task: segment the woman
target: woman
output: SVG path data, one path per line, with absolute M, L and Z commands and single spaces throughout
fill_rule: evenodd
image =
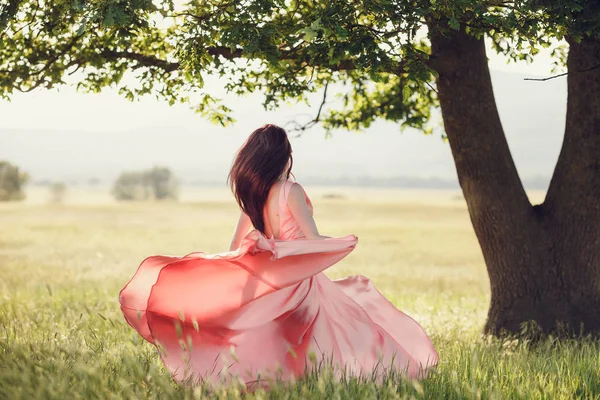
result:
M 292 167 L 292 150 L 285 131 L 274 125 L 266 125 L 253 132 L 238 152 L 229 175 L 229 181 L 241 212 L 229 252 L 211 255 L 195 253 L 182 257 L 153 256 L 143 261 L 133 278 L 120 293 L 121 307 L 128 323 L 147 340 L 156 345 L 164 363 L 177 381 L 190 380 L 213 383 L 226 382 L 234 376 L 249 385 L 262 378 L 287 379 L 300 377 L 306 372 L 323 365 L 332 365 L 337 372 L 360 376 L 382 374 L 391 367 L 411 378 L 421 378 L 439 359 L 429 338 L 415 321 L 399 311 L 378 292 L 369 280 L 361 276 L 331 282 L 322 272 L 350 253 L 358 242 L 356 237 L 329 238 L 320 234 L 313 218 L 311 202 L 301 186 L 289 179 Z

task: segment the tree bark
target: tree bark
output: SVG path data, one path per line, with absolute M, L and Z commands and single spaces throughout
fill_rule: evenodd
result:
M 570 39 L 567 65 L 568 96 L 565 135 L 563 145 L 545 202 L 541 207 L 547 229 L 551 231 L 554 245 L 552 251 L 560 267 L 560 279 L 572 325 L 583 324 L 586 331 L 600 331 L 600 39 L 585 38 L 580 42 Z
M 526 322 L 535 321 L 542 332 L 578 332 L 582 323 L 587 331 L 600 331 L 600 277 L 598 251 L 600 247 L 600 225 L 589 223 L 590 213 L 599 215 L 600 175 L 600 127 L 598 95 L 600 91 L 600 68 L 588 73 L 589 79 L 596 79 L 595 84 L 586 86 L 582 74 L 577 78 L 569 75 L 569 114 L 565 145 L 547 202 L 541 206 L 532 206 L 521 183 L 502 128 L 494 97 L 483 38 L 478 39 L 461 31 L 439 31 L 440 20 L 428 23 L 432 49 L 430 66 L 438 72 L 437 89 L 445 126 L 460 184 L 466 200 L 471 220 L 482 250 L 490 279 L 491 299 L 487 322 L 483 331 L 490 334 L 521 333 Z M 571 47 L 569 70 L 580 70 L 591 67 L 589 44 Z M 572 179 L 584 170 L 586 176 Z M 584 156 L 581 160 L 576 157 L 577 151 Z M 585 196 L 584 204 L 580 203 L 580 196 Z M 581 146 L 589 146 L 584 150 L 577 150 Z

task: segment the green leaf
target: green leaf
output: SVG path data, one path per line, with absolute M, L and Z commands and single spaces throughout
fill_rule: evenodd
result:
M 451 28 L 457 31 L 460 29 L 460 24 L 458 20 L 454 18 L 450 18 L 452 19 L 449 19 L 448 24 Z
M 407 103 L 409 100 L 412 94 L 411 88 L 407 85 L 408 86 L 404 86 L 402 93 L 403 93 L 403 102 Z
M 303 40 L 307 42 L 312 42 L 318 35 L 316 31 L 308 27 L 303 29 L 304 35 Z
M 84 33 L 86 29 L 86 20 L 84 20 L 82 24 L 79 27 L 77 31 L 77 36 L 82 36 Z

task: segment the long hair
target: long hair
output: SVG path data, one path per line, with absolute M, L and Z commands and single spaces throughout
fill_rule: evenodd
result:
M 228 177 L 228 182 L 239 206 L 244 213 L 248 215 L 255 228 L 265 234 L 264 209 L 271 187 L 283 176 L 289 178 L 293 162 L 291 145 L 284 129 L 276 125 L 268 124 L 255 130 L 238 151 Z

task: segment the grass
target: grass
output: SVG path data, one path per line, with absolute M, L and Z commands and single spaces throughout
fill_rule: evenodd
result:
M 151 254 L 182 254 L 197 250 L 220 252 L 227 247 L 238 214 L 228 198 L 212 197 L 203 201 L 159 204 L 73 204 L 62 206 L 35 204 L 0 204 L 0 399 L 40 399 L 239 398 L 244 390 L 236 385 L 209 393 L 206 388 L 174 385 L 159 360 L 154 347 L 144 342 L 124 321 L 118 305 L 117 294 L 143 258 Z M 354 233 L 359 237 L 359 246 L 347 259 L 327 271 L 332 279 L 351 274 L 366 274 L 394 304 L 420 322 L 432 338 L 442 360 L 437 370 L 423 382 L 408 382 L 393 376 L 381 385 L 369 381 L 335 380 L 326 370 L 291 385 L 276 386 L 269 392 L 257 391 L 246 398 L 429 398 L 452 399 L 474 398 L 545 399 L 600 398 L 600 345 L 593 342 L 547 341 L 538 345 L 481 338 L 480 334 L 489 302 L 489 288 L 484 264 L 462 200 L 437 193 L 414 198 L 397 192 L 347 192 L 340 198 L 316 191 L 313 196 L 317 221 L 323 233 L 336 236 Z

